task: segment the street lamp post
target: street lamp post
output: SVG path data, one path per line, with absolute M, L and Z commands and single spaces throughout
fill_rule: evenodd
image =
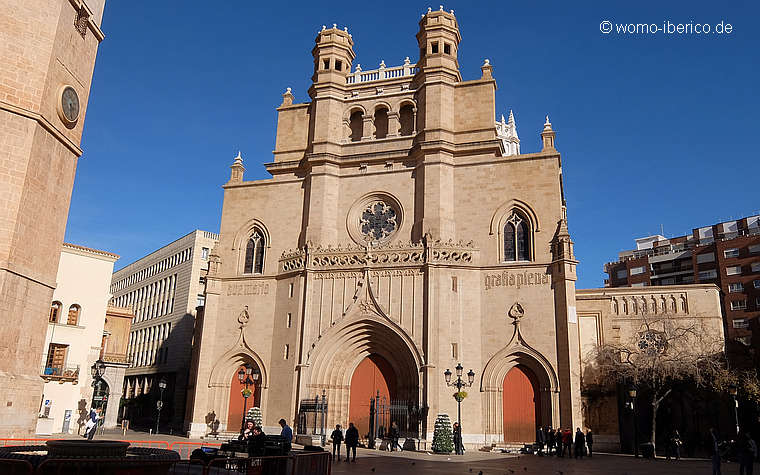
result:
M 155 433 L 158 434 L 159 430 L 160 416 L 161 410 L 163 406 L 163 393 L 167 386 L 167 382 L 165 378 L 162 377 L 158 384 L 160 392 L 160 397 L 158 402 L 157 400 L 157 411 L 156 428 Z
M 458 404 L 458 408 L 457 421 L 461 435 L 462 428 L 461 417 L 461 403 L 464 398 L 461 393 L 461 389 L 465 387 L 470 387 L 473 385 L 475 374 L 471 368 L 467 374 L 468 379 L 467 383 L 461 379 L 463 368 L 460 362 L 458 363 L 455 369 L 457 378 L 454 382 L 451 381 L 452 373 L 448 367 L 444 373 L 447 386 L 457 388 L 457 392 L 454 396 Z M 456 452 L 459 453 L 459 447 L 456 447 Z
M 258 369 L 254 369 L 250 364 L 246 364 L 243 369 L 241 367 L 237 374 L 240 383 L 246 387 L 241 392 L 244 399 L 244 409 L 241 424 L 241 430 L 245 428 L 245 424 L 247 409 L 247 400 L 253 392 L 247 388 L 251 385 L 254 385 L 254 391 L 256 382 L 259 378 L 260 373 Z
M 736 432 L 737 438 L 740 431 L 740 427 L 738 415 L 738 401 L 737 397 L 738 389 L 736 385 L 733 383 L 729 385 L 729 394 L 732 396 L 734 405 L 734 412 L 735 418 Z
M 106 370 L 106 365 L 100 358 L 93 363 L 91 367 L 91 375 L 93 380 L 91 384 L 93 388 L 93 402 L 95 399 L 95 395 L 100 396 L 99 392 L 101 391 L 101 382 Z M 95 426 L 92 430 L 98 429 Z M 91 403 L 91 405 L 91 411 L 93 408 Z
M 638 424 L 636 406 L 637 389 L 635 385 L 631 385 L 628 389 L 628 393 L 630 400 L 630 407 L 633 413 L 634 425 L 634 453 L 636 458 L 640 457 L 639 456 L 638 431 Z

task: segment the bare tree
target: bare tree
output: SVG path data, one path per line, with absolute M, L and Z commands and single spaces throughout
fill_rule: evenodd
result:
M 584 383 L 606 386 L 617 384 L 632 384 L 648 390 L 652 412 L 651 430 L 649 437 L 654 449 L 656 442 L 656 418 L 659 407 L 678 383 L 691 382 L 698 386 L 710 386 L 725 373 L 725 359 L 722 338 L 699 324 L 698 320 L 666 318 L 655 319 L 644 316 L 638 331 L 634 332 L 629 341 L 599 345 L 584 373 Z

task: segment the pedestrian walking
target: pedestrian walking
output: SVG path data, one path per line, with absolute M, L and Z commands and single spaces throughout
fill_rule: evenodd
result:
M 740 467 L 739 470 L 739 475 L 753 475 L 753 466 L 756 453 L 756 446 L 749 433 L 741 433 L 738 442 L 738 454 Z
M 334 431 L 332 432 L 331 437 L 332 442 L 333 446 L 333 460 L 335 460 L 337 451 L 337 460 L 340 461 L 341 444 L 344 439 L 343 433 L 339 424 L 337 424 Z
M 711 443 L 712 459 L 712 475 L 721 475 L 721 461 L 719 443 L 719 439 L 713 428 L 710 428 L 709 431 Z
M 673 455 L 676 460 L 680 460 L 680 447 L 682 443 L 680 435 L 677 429 L 675 429 L 668 442 L 666 454 L 666 459 L 670 460 Z
M 85 425 L 86 431 L 87 440 L 93 440 L 95 434 L 97 430 L 98 424 L 98 414 L 96 410 L 92 409 L 89 414 L 88 419 Z
M 455 448 L 455 455 L 463 455 L 462 444 L 462 439 L 461 428 L 458 422 L 453 423 L 453 440 Z
M 573 436 L 572 435 L 571 429 L 564 429 L 562 436 L 563 443 L 562 456 L 564 457 L 565 450 L 567 450 L 568 457 L 572 457 L 571 445 Z
M 577 427 L 575 435 L 575 441 L 574 439 L 575 449 L 575 458 L 578 459 L 579 457 L 582 459 L 584 455 L 585 441 L 585 434 L 581 431 L 580 427 Z
M 400 446 L 399 442 L 400 434 L 400 430 L 398 425 L 396 421 L 392 421 L 390 432 L 391 440 L 391 451 L 394 451 L 397 446 L 399 450 L 403 452 L 403 448 Z
M 588 427 L 586 434 L 586 443 L 588 450 L 588 455 L 591 459 L 592 456 L 593 450 L 593 435 L 592 430 Z
M 563 455 L 563 449 L 564 445 L 563 438 L 563 433 L 561 428 L 557 428 L 555 435 L 555 439 L 556 449 L 555 453 L 557 457 L 562 457 Z
M 352 422 L 349 422 L 349 426 L 347 430 L 345 436 L 346 454 L 346 462 L 350 461 L 349 460 L 350 453 L 353 452 L 353 462 L 357 461 L 356 460 L 356 448 L 358 444 L 359 438 L 359 434 L 357 429 Z
M 555 444 L 555 434 L 551 426 L 548 428 L 547 437 L 547 452 L 550 456 L 551 455 L 553 450 L 554 450 Z
M 292 445 L 293 433 L 291 428 L 286 423 L 285 419 L 280 419 L 279 423 L 282 428 L 280 436 L 285 439 L 284 446 L 284 451 L 286 456 L 290 452 Z
M 536 444 L 538 453 L 542 455 L 543 453 L 545 442 L 545 438 L 544 434 L 543 427 L 539 426 L 536 430 Z

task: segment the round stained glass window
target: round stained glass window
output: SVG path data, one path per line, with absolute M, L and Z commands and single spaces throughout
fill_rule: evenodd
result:
M 397 230 L 397 212 L 387 203 L 380 200 L 376 200 L 368 203 L 363 209 L 359 218 L 359 225 L 361 233 L 366 241 L 381 241 L 387 238 Z

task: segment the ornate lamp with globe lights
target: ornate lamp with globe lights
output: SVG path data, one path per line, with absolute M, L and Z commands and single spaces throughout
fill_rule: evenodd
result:
M 458 411 L 457 420 L 460 432 L 462 430 L 461 415 L 461 403 L 468 394 L 461 389 L 463 388 L 470 387 L 474 384 L 475 373 L 471 368 L 467 374 L 467 382 L 462 380 L 463 366 L 459 362 L 455 368 L 456 374 L 456 380 L 452 382 L 452 372 L 447 368 L 444 374 L 446 384 L 450 387 L 457 387 L 457 392 L 453 395 L 457 402 Z

